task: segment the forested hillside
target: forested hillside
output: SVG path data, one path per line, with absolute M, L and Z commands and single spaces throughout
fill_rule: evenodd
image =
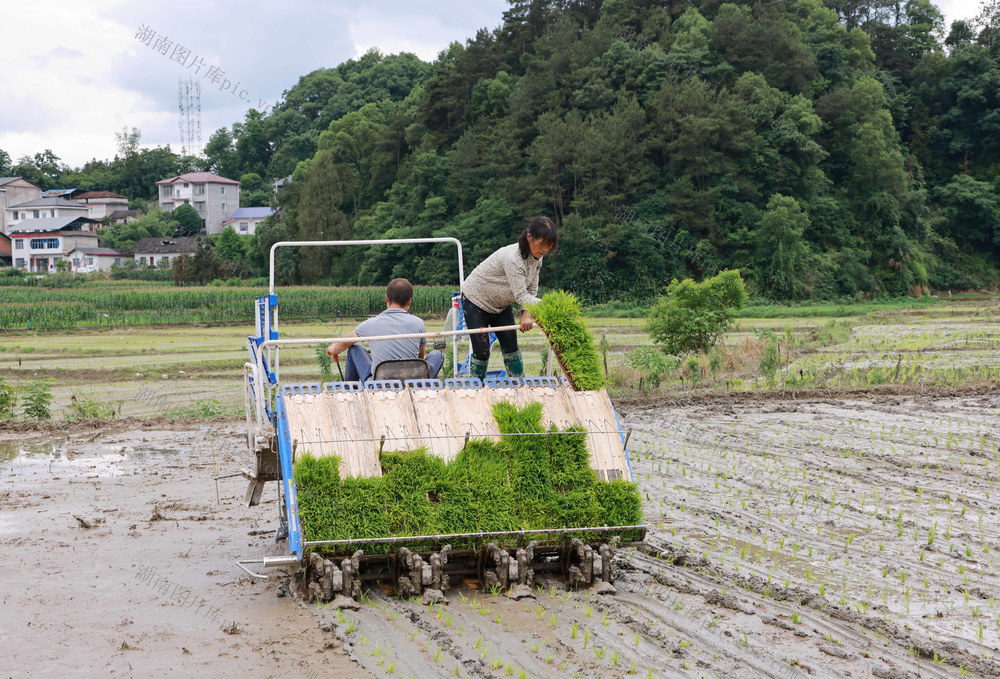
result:
M 277 196 L 282 216 L 257 236 L 261 249 L 278 239 L 455 236 L 466 246 L 467 267 L 514 238 L 524 217 L 538 213 L 552 216 L 560 224 L 560 247 L 543 268 L 543 284 L 567 288 L 589 300 L 653 297 L 675 277 L 700 276 L 739 267 L 755 295 L 782 299 L 843 297 L 997 285 L 1000 226 L 1000 2 L 988 0 L 977 17 L 946 27 L 939 9 L 927 0 L 800 0 L 777 2 L 602 0 L 511 0 L 501 26 L 450 46 L 430 65 L 410 55 L 383 56 L 377 53 L 302 76 L 267 117 L 251 111 L 243 122 L 213 134 L 203 160 L 187 159 L 227 176 L 295 177 Z M 280 275 L 289 280 L 379 285 L 395 275 L 421 283 L 452 283 L 450 248 L 382 248 L 365 257 L 310 250 L 284 253 Z

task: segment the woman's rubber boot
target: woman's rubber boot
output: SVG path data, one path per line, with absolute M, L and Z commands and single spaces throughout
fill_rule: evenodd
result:
M 469 365 L 469 376 L 472 378 L 477 378 L 481 380 L 485 380 L 487 373 L 489 360 L 481 361 L 475 357 L 471 357 Z
M 524 371 L 522 355 L 520 350 L 518 350 L 509 354 L 503 354 L 503 359 L 508 377 L 515 377 L 520 378 L 524 376 Z

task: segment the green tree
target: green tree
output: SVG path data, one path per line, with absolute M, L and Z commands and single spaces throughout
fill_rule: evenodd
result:
M 257 226 L 254 237 L 256 244 L 250 251 L 249 258 L 258 276 L 269 276 L 270 266 L 270 250 L 274 243 L 290 240 L 287 223 L 276 219 L 272 216 L 265 220 Z M 296 248 L 284 247 L 275 251 L 275 279 L 278 284 L 285 285 L 294 283 L 298 277 L 298 253 Z
M 234 144 L 233 134 L 227 128 L 220 128 L 211 135 L 204 149 L 205 162 L 204 169 L 224 177 L 230 178 L 239 176 L 239 160 Z
M 953 177 L 951 182 L 941 188 L 938 193 L 941 202 L 943 215 L 946 221 L 940 228 L 941 232 L 956 242 L 964 245 L 966 250 L 977 250 L 987 249 L 994 245 L 1000 245 L 1000 198 L 993 183 L 979 181 L 968 175 L 960 174 Z
M 197 235 L 203 228 L 203 221 L 194 208 L 186 203 L 177 207 L 171 212 L 171 216 L 176 223 L 176 228 L 175 235 L 180 237 Z
M 239 236 L 231 226 L 227 226 L 223 231 L 214 238 L 213 252 L 215 256 L 229 263 L 234 274 L 245 277 L 250 274 L 250 266 L 248 260 L 248 250 L 252 246 L 253 236 Z
M 747 296 L 742 278 L 737 270 L 727 270 L 699 283 L 687 279 L 680 281 L 674 279 L 652 312 L 647 327 L 655 344 L 668 354 L 679 355 L 694 352 L 702 353 L 710 350 L 732 324 L 734 315 L 746 302 Z
M 249 173 L 243 175 L 240 179 L 240 207 L 265 207 L 269 205 L 273 197 L 273 191 L 271 186 L 263 181 L 260 175 L 255 173 Z
M 234 270 L 232 263 L 216 255 L 211 239 L 201 236 L 197 241 L 196 251 L 191 255 L 183 255 L 174 262 L 173 271 L 175 285 L 181 285 L 193 283 L 200 284 L 206 284 L 216 280 L 227 280 L 233 276 Z
M 139 143 L 141 139 L 141 131 L 134 127 L 129 131 L 128 127 L 123 127 L 121 132 L 116 132 L 115 136 L 119 155 L 116 159 L 119 163 L 120 180 L 123 184 L 126 194 L 130 199 L 147 192 L 142 183 L 139 149 Z
M 342 173 L 336 164 L 330 151 L 321 149 L 316 156 L 302 191 L 302 196 L 297 217 L 298 228 L 296 240 L 344 240 L 350 235 L 348 219 L 339 208 L 344 194 Z M 331 275 L 331 267 L 334 261 L 334 254 L 329 247 L 309 247 L 301 250 L 299 262 L 299 270 L 306 281 L 311 282 L 328 279 Z
M 151 206 L 146 214 L 127 223 L 122 223 L 99 229 L 99 246 L 123 250 L 130 250 L 139 239 L 150 237 L 165 237 L 173 235 L 178 223 L 173 218 L 174 213 L 164 213 L 158 205 Z
M 62 164 L 59 158 L 49 148 L 40 153 L 36 153 L 32 156 L 23 156 L 18 160 L 18 164 L 9 171 L 14 176 L 21 176 L 45 190 L 58 188 L 61 176 L 65 173 L 67 168 Z
M 801 297 L 806 291 L 804 275 L 808 260 L 809 250 L 802 237 L 810 225 L 809 217 L 793 197 L 776 194 L 768 202 L 766 210 L 754 234 L 758 280 L 758 285 L 762 293 L 774 299 L 789 299 Z

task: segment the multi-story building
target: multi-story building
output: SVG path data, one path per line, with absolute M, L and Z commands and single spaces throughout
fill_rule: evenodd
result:
M 240 235 L 250 235 L 254 234 L 259 223 L 276 212 L 275 208 L 265 207 L 247 207 L 240 208 L 231 214 L 222 224 L 222 230 L 228 226 L 232 226 L 235 232 Z
M 9 206 L 5 211 L 6 215 L 7 232 L 33 227 L 21 224 L 24 220 L 89 217 L 89 210 L 87 206 L 74 201 L 53 197 L 47 198 L 43 197 Z
M 107 191 L 93 191 L 83 193 L 76 197 L 77 201 L 87 206 L 89 211 L 88 217 L 99 220 L 106 216 L 111 216 L 115 211 L 122 210 L 128 210 L 128 201 L 127 197 Z
M 40 187 L 21 177 L 5 177 L 0 179 L 0 231 L 6 234 L 8 230 L 7 215 L 6 211 L 9 206 L 41 198 L 43 193 Z
M 170 212 L 182 204 L 189 204 L 194 208 L 202 219 L 203 227 L 208 235 L 219 234 L 223 229 L 222 223 L 227 219 L 232 211 L 239 207 L 240 185 L 238 181 L 222 177 L 209 172 L 185 173 L 184 174 L 157 182 L 159 193 L 159 205 L 163 211 Z
M 10 231 L 13 266 L 33 272 L 52 272 L 56 270 L 56 262 L 67 257 L 68 253 L 79 247 L 90 248 L 98 248 L 98 237 L 96 230 L 101 223 L 86 217 L 55 217 L 24 220 Z

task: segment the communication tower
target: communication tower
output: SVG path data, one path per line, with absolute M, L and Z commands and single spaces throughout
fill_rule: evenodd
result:
M 200 82 L 192 79 L 189 75 L 187 80 L 179 80 L 178 93 L 178 101 L 180 117 L 179 123 L 181 139 L 181 156 L 197 155 L 201 150 L 200 96 L 201 92 Z

